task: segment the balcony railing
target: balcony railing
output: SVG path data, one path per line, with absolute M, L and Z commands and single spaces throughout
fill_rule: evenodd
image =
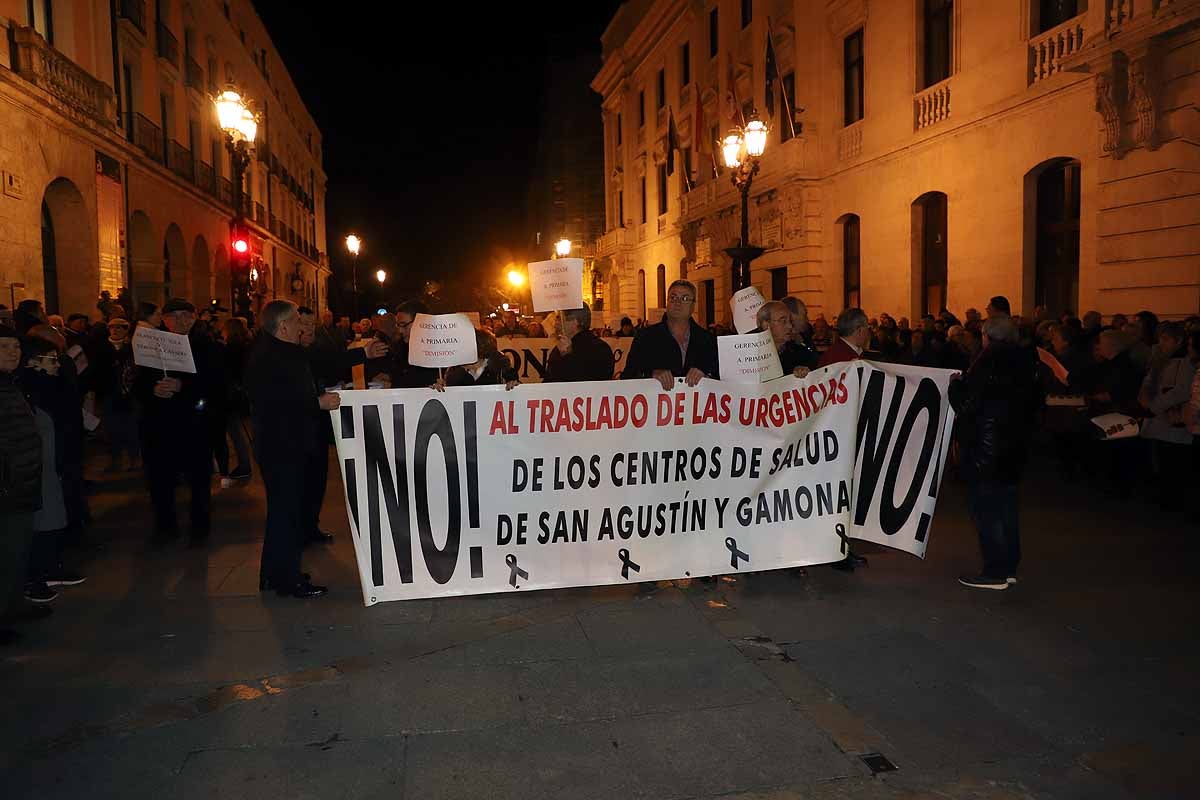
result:
M 195 169 L 196 171 L 196 183 L 199 188 L 211 195 L 216 196 L 216 191 L 215 174 L 212 166 L 202 161 L 197 161 Z
M 949 118 L 951 109 L 950 100 L 950 80 L 945 80 L 921 92 L 914 97 L 914 130 L 918 131 Z
M 142 33 L 145 34 L 146 30 L 145 20 L 146 18 L 146 5 L 145 0 L 120 0 L 119 7 L 119 16 L 123 19 L 127 20 Z
M 204 93 L 204 75 L 203 70 L 199 63 L 190 57 L 185 60 L 185 82 L 187 87 L 201 93 Z
M 231 181 L 221 176 L 218 180 L 218 200 L 225 205 L 233 207 L 233 189 Z
M 279 237 L 280 235 L 279 219 L 271 213 L 269 216 L 269 230 L 272 235 Z
M 862 121 L 845 128 L 838 135 L 838 159 L 844 161 L 855 158 L 861 154 L 862 148 Z
M 195 182 L 195 165 L 190 151 L 175 141 L 171 141 L 167 165 L 176 175 L 190 182 Z
M 163 140 L 161 128 L 143 115 L 139 113 L 131 114 L 130 128 L 133 133 L 133 143 L 138 147 L 150 158 L 160 164 L 164 163 L 165 155 L 163 151 Z
M 260 203 L 255 203 L 254 208 L 254 216 L 255 222 L 261 226 L 265 226 L 266 222 L 266 214 L 264 206 Z
M 1062 71 L 1062 59 L 1081 50 L 1084 39 L 1084 16 L 1080 15 L 1031 39 L 1029 45 L 1029 81 L 1030 85 L 1049 78 Z
M 177 39 L 165 24 L 160 21 L 156 27 L 156 35 L 157 55 L 162 58 L 175 67 L 179 67 L 179 44 Z
M 70 112 L 110 127 L 116 123 L 113 108 L 114 97 L 111 89 L 47 43 L 43 37 L 31 28 L 15 27 L 11 29 L 15 70 L 26 80 L 46 91 Z

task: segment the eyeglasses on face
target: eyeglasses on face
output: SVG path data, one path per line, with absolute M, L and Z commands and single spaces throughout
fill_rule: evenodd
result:
M 689 295 L 670 295 L 667 300 L 671 303 L 680 303 L 684 304 L 693 302 L 694 298 Z

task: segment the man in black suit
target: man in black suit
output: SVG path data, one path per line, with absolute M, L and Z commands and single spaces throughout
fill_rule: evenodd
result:
M 558 338 L 558 343 L 548 356 L 544 382 L 565 382 L 611 380 L 614 372 L 614 359 L 611 347 L 591 331 L 591 311 L 585 302 L 582 308 L 565 310 L 561 312 L 563 330 Z
M 622 378 L 652 378 L 660 382 L 665 392 L 673 388 L 675 378 L 682 377 L 688 386 L 696 386 L 703 377 L 719 378 L 719 371 L 716 338 L 693 320 L 692 316 L 697 294 L 695 286 L 687 280 L 676 280 L 669 286 L 667 295 L 668 305 L 664 320 L 643 329 L 631 346 Z
M 325 587 L 312 584 L 300 567 L 309 506 L 305 499 L 306 475 L 320 440 L 321 413 L 340 407 L 340 397 L 335 393 L 319 393 L 302 342 L 303 326 L 296 304 L 277 299 L 267 304 L 261 314 L 262 331 L 252 353 L 245 380 L 252 402 L 255 452 L 267 490 L 267 519 L 260 572 L 260 590 L 274 589 L 280 596 L 313 597 L 326 593 Z

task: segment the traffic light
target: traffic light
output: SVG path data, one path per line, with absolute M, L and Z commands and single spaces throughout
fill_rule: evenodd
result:
M 230 266 L 232 283 L 236 287 L 245 285 L 249 280 L 252 254 L 249 233 L 245 226 L 239 223 L 232 223 L 231 228 L 231 247 Z

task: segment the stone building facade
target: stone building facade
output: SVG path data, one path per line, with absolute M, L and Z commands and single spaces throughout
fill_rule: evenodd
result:
M 43 299 L 52 312 L 94 312 L 99 291 L 128 287 L 136 299 L 160 302 L 165 296 L 187 296 L 202 305 L 212 299 L 231 307 L 229 252 L 234 211 L 230 161 L 211 97 L 233 82 L 261 115 L 254 156 L 246 175 L 244 216 L 250 232 L 254 305 L 278 296 L 325 308 L 329 270 L 325 252 L 325 175 L 322 169 L 321 136 L 250 1 L 243 0 L 0 0 L 0 209 L 0 303 L 29 297 Z
M 670 281 L 683 275 L 699 284 L 698 320 L 728 323 L 731 279 L 725 248 L 737 243 L 738 195 L 727 175 L 713 175 L 714 141 L 732 126 L 740 106 L 767 115 L 765 44 L 771 35 L 780 77 L 772 91 L 771 135 L 750 199 L 750 239 L 768 251 L 753 263 L 752 280 L 767 298 L 800 295 L 814 312 L 831 316 L 849 304 L 902 317 L 984 306 L 991 295 L 1007 294 L 1017 313 L 1099 310 L 1106 315 L 1148 308 L 1171 318 L 1198 313 L 1200 299 L 1200 1 L 1186 0 L 630 0 L 619 9 L 602 38 L 604 65 L 591 86 L 603 97 L 607 231 L 595 244 L 594 272 L 609 298 L 609 315 L 654 316 Z M 666 175 L 669 120 L 673 117 L 693 185 L 688 189 L 682 169 Z

